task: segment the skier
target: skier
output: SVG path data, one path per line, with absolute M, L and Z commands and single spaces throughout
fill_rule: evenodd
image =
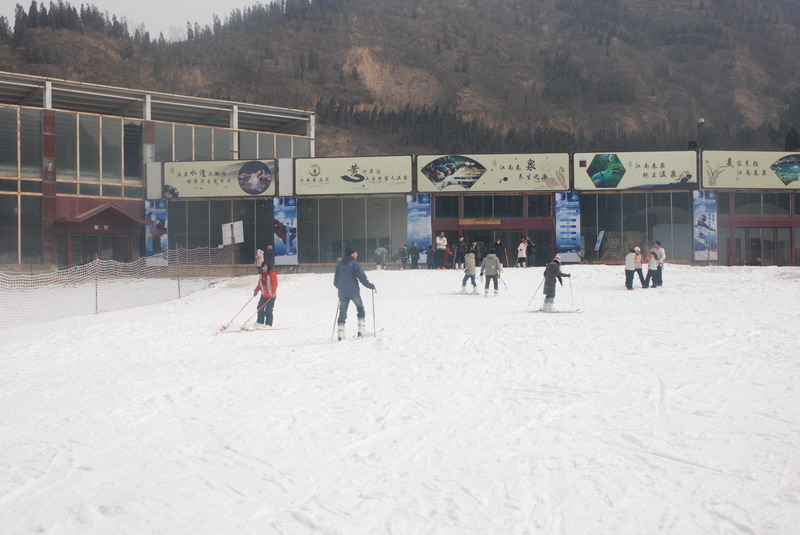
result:
M 454 247 L 455 247 L 454 269 L 459 268 L 464 269 L 465 257 L 467 250 L 467 245 L 463 236 L 459 236 L 457 241 Z
M 643 272 L 643 264 L 644 260 L 640 247 L 637 246 L 634 248 L 635 252 L 635 270 L 638 275 L 642 288 L 646 288 L 645 283 Z
M 526 267 L 527 255 L 527 244 L 526 237 L 523 236 L 519 245 L 517 249 L 517 262 L 514 267 Z
M 337 334 L 340 341 L 344 338 L 344 332 L 347 315 L 347 310 L 351 301 L 355 304 L 357 312 L 358 330 L 359 338 L 364 335 L 366 312 L 360 294 L 359 282 L 368 288 L 374 291 L 376 287 L 368 279 L 363 269 L 357 261 L 358 253 L 351 247 L 345 247 L 345 254 L 336 268 L 333 283 L 338 290 L 339 306 L 339 313 L 337 321 Z
M 652 287 L 657 288 L 658 269 L 658 265 L 657 248 L 652 248 L 647 258 L 648 266 L 648 272 L 644 284 L 643 288 L 649 288 L 652 278 Z
M 471 249 L 465 254 L 465 274 L 462 281 L 462 285 L 461 294 L 467 294 L 466 285 L 468 280 L 471 280 L 473 289 L 472 294 L 477 296 L 478 292 L 475 276 L 476 272 L 475 252 Z
M 261 265 L 264 261 L 264 251 L 260 249 L 256 250 L 255 260 L 255 264 L 257 268 L 258 273 L 261 274 Z
M 401 270 L 405 270 L 408 262 L 409 254 L 409 249 L 406 244 L 402 244 L 399 249 L 398 254 L 401 264 Z
M 633 290 L 633 281 L 635 273 L 636 253 L 634 248 L 631 248 L 627 254 L 624 261 L 625 269 L 625 287 L 629 290 Z
M 499 288 L 498 287 L 498 281 L 499 277 L 502 272 L 502 265 L 496 254 L 496 249 L 492 249 L 488 255 L 484 259 L 481 264 L 481 269 L 480 276 L 482 277 L 486 274 L 484 297 L 488 297 L 489 286 L 491 281 L 493 281 L 494 287 L 494 295 L 497 296 Z
M 420 252 L 416 241 L 413 241 L 411 247 L 409 251 L 409 255 L 411 260 L 411 269 L 418 269 L 419 266 Z
M 557 253 L 550 263 L 548 263 L 543 274 L 544 278 L 544 285 L 543 292 L 545 299 L 541 310 L 548 312 L 553 311 L 553 305 L 556 292 L 556 287 L 555 282 L 557 278 L 559 282 L 563 287 L 563 282 L 562 277 L 570 277 L 570 274 L 561 272 L 560 266 L 561 258 Z
M 260 291 L 261 295 L 258 303 L 257 316 L 257 320 L 254 326 L 256 328 L 268 326 L 272 326 L 273 320 L 273 312 L 275 301 L 277 294 L 278 280 L 276 272 L 275 273 L 266 261 L 263 261 L 260 266 L 261 272 L 258 283 L 253 292 L 254 298 Z

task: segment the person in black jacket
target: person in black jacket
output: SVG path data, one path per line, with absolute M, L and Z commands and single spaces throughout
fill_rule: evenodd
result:
M 562 277 L 570 277 L 570 274 L 561 272 L 561 257 L 557 254 L 552 261 L 548 263 L 543 274 L 544 278 L 544 282 L 543 293 L 545 296 L 544 302 L 540 310 L 548 312 L 553 311 L 554 301 L 556 293 L 556 279 L 563 287 L 563 282 Z
M 269 266 L 270 270 L 274 269 L 275 261 L 275 253 L 274 249 L 272 245 L 268 245 L 265 253 L 264 262 Z
M 467 244 L 463 236 L 459 236 L 457 241 L 455 245 L 453 265 L 453 269 L 464 269 L 465 260 L 465 256 L 467 252 Z
M 337 334 L 340 341 L 344 338 L 344 329 L 347 316 L 347 310 L 351 301 L 356 305 L 358 325 L 358 337 L 364 335 L 366 312 L 361 298 L 359 282 L 368 288 L 374 291 L 376 287 L 368 279 L 363 269 L 357 261 L 358 253 L 351 247 L 345 247 L 345 254 L 336 268 L 333 283 L 338 290 L 339 304 L 339 313 L 337 321 Z
M 500 261 L 503 267 L 508 267 L 508 258 L 506 253 L 506 249 L 500 238 L 498 238 L 495 243 L 494 247 L 494 251 L 496 255 Z
M 420 252 L 416 241 L 413 241 L 409 253 L 411 261 L 411 269 L 418 269 L 419 266 Z

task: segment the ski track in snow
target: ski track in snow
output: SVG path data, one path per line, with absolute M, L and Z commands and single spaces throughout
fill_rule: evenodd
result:
M 337 302 L 331 274 L 282 275 L 275 307 L 275 326 L 288 329 L 218 336 L 214 333 L 249 299 L 256 277 L 241 277 L 176 301 L 0 331 L 0 531 L 10 533 L 333 533 L 501 533 L 620 534 L 791 533 L 800 522 L 800 445 L 798 336 L 792 320 L 800 313 L 800 272 L 795 268 L 729 268 L 668 265 L 663 288 L 626 292 L 622 266 L 568 266 L 573 276 L 557 289 L 556 307 L 584 307 L 584 314 L 526 314 L 541 305 L 541 268 L 506 269 L 498 297 L 441 295 L 460 288 L 461 271 L 367 271 L 379 292 L 363 291 L 368 331 L 384 328 L 378 337 L 331 343 Z M 239 327 L 255 310 L 254 302 L 230 326 Z M 350 307 L 347 337 L 356 333 L 355 309 Z

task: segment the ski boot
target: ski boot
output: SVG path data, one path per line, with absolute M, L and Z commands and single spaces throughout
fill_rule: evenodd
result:
M 337 327 L 337 333 L 338 341 L 342 341 L 344 339 L 344 335 L 345 333 L 344 324 L 338 324 Z
M 363 337 L 365 333 L 365 320 L 360 318 L 358 320 L 358 337 Z

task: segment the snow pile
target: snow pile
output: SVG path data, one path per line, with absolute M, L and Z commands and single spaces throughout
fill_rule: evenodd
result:
M 385 329 L 375 338 L 331 343 L 337 300 L 331 274 L 281 275 L 274 324 L 283 330 L 214 335 L 251 297 L 256 275 L 162 304 L 0 331 L 0 531 L 7 533 L 343 533 L 532 533 L 597 534 L 792 533 L 800 522 L 800 354 L 794 321 L 800 314 L 800 272 L 796 268 L 666 267 L 663 288 L 625 291 L 622 266 L 564 266 L 574 277 L 557 290 L 556 307 L 583 307 L 583 314 L 529 314 L 541 304 L 541 268 L 506 269 L 498 297 L 459 295 L 461 271 L 368 271 L 379 292 L 363 291 L 368 325 Z M 253 299 L 232 328 L 256 311 Z M 347 335 L 355 334 L 355 310 L 351 306 Z

